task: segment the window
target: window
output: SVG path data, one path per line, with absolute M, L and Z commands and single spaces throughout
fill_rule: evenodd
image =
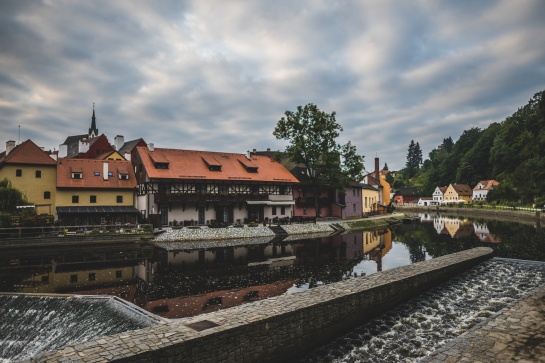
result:
M 79 196 L 72 196 L 72 203 L 79 203 Z
M 88 276 L 88 281 L 96 281 L 96 274 L 94 273 L 89 273 Z
M 353 196 L 356 196 L 356 190 L 354 187 L 353 192 Z
M 70 283 L 76 283 L 78 282 L 78 278 L 77 274 L 73 274 L 75 275 L 71 275 L 70 278 Z
M 122 180 L 128 180 L 129 178 L 128 174 L 121 174 L 120 172 L 119 177 L 119 179 Z
M 113 176 L 113 172 L 109 171 L 108 174 L 108 176 Z
M 276 215 L 277 213 L 276 206 L 272 206 L 272 215 Z
M 219 194 L 220 193 L 228 193 L 229 191 L 229 185 L 225 185 L 221 184 L 218 187 Z
M 37 178 L 41 178 L 41 170 L 36 170 L 35 173 L 35 177 Z
M 116 270 L 116 278 L 122 278 L 122 270 Z
M 116 198 L 116 202 L 119 203 L 123 203 L 123 197 L 122 195 L 118 195 Z
M 94 174 L 94 176 L 100 176 L 100 172 L 99 171 L 95 171 Z
M 281 210 L 280 214 L 283 215 L 285 215 L 285 206 L 281 206 Z
M 72 175 L 72 179 L 82 179 L 82 173 L 80 172 L 73 172 Z
M 353 211 L 355 214 L 356 210 L 356 205 L 354 202 L 353 207 Z
M 303 210 L 303 215 L 307 215 L 307 210 L 305 207 Z
M 16 169 L 16 177 L 21 177 L 22 175 L 22 170 L 20 169 Z
M 43 200 L 44 199 L 50 199 L 51 197 L 51 195 L 49 191 L 45 191 L 44 194 Z
M 195 192 L 198 193 L 202 193 L 206 192 L 206 185 L 204 184 L 196 184 L 195 187 Z
M 90 203 L 96 203 L 97 201 L 97 197 L 95 195 L 91 195 L 90 198 Z

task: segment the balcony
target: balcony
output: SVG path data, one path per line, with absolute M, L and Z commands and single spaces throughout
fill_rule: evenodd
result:
M 217 194 L 209 193 L 158 193 L 154 195 L 154 201 L 157 203 L 180 202 L 197 202 L 195 203 L 204 202 L 237 202 L 237 203 L 255 200 L 268 200 L 268 194 L 233 194 L 221 193 Z

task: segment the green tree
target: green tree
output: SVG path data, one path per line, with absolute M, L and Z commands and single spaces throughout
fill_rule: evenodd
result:
M 388 171 L 389 169 L 387 163 L 385 163 L 383 169 L 384 170 Z
M 314 104 L 310 103 L 303 107 L 298 105 L 296 112 L 286 111 L 284 116 L 278 121 L 272 134 L 278 139 L 288 140 L 289 144 L 286 148 L 286 153 L 292 162 L 304 166 L 309 183 L 314 190 L 314 197 L 317 216 L 319 216 L 319 206 L 318 202 L 320 191 L 324 189 L 333 189 L 344 190 L 351 182 L 361 180 L 363 169 L 363 156 L 358 155 L 356 147 L 349 142 L 342 146 L 336 141 L 343 129 L 336 121 L 336 112 L 329 114 L 322 111 Z
M 13 214 L 17 211 L 17 206 L 24 205 L 28 205 L 27 199 L 23 193 L 17 189 L 12 187 L 11 182 L 6 178 L 0 181 L 0 212 L 4 212 L 8 213 Z
M 415 143 L 412 139 L 408 148 L 406 165 L 405 170 L 404 177 L 407 179 L 414 177 L 418 172 L 422 163 L 422 152 L 420 146 L 418 142 Z

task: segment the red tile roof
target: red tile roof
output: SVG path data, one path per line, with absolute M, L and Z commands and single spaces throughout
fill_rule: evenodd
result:
M 58 160 L 57 169 L 57 188 L 92 188 L 115 189 L 132 189 L 136 188 L 136 181 L 133 169 L 131 163 L 125 160 L 107 160 L 85 159 L 67 159 L 63 158 Z M 104 180 L 103 173 L 104 164 L 108 164 L 108 169 L 113 175 L 108 177 L 108 180 Z M 72 172 L 82 172 L 82 179 L 72 179 Z M 128 180 L 123 180 L 119 179 L 119 174 L 128 174 Z M 95 175 L 96 171 L 100 175 Z
M 21 164 L 44 165 L 50 165 L 54 166 L 57 162 L 50 157 L 50 156 L 33 142 L 29 139 L 18 145 L 6 156 L 6 152 L 0 153 L 0 164 L 4 163 Z
M 266 156 L 252 155 L 250 160 L 243 154 L 173 149 L 156 148 L 150 152 L 148 148 L 140 146 L 136 148 L 145 169 L 151 179 L 190 179 L 213 180 L 225 180 L 234 181 L 238 180 L 257 181 L 298 183 L 297 179 L 281 164 Z M 163 164 L 168 163 L 168 169 L 156 169 L 153 162 Z M 210 171 L 211 168 L 218 171 Z
M 498 184 L 500 183 L 494 180 L 482 180 L 472 189 L 475 190 L 487 190 L 494 186 L 500 185 Z M 478 188 L 479 183 L 483 185 L 483 188 Z

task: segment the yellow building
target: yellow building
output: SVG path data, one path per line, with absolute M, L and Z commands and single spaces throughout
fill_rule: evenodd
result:
M 464 202 L 468 203 L 472 201 L 473 191 L 467 184 L 450 184 L 444 194 L 443 203 L 457 203 Z
M 6 151 L 0 154 L 0 180 L 7 178 L 11 183 L 13 187 L 21 191 L 26 197 L 28 202 L 35 205 L 36 210 L 38 214 L 53 214 L 55 209 L 56 185 L 56 161 L 30 140 L 27 140 L 16 146 L 14 141 L 8 141 L 6 144 Z
M 380 197 L 379 193 L 380 193 L 378 189 L 368 184 L 362 184 L 362 212 L 365 214 L 371 213 L 376 211 L 376 206 L 379 201 Z
M 121 160 L 71 159 L 61 158 L 58 162 L 57 169 L 57 181 L 56 210 L 58 218 L 64 225 L 91 225 L 125 223 L 138 223 L 138 212 L 134 206 L 135 202 L 136 180 L 130 161 Z

